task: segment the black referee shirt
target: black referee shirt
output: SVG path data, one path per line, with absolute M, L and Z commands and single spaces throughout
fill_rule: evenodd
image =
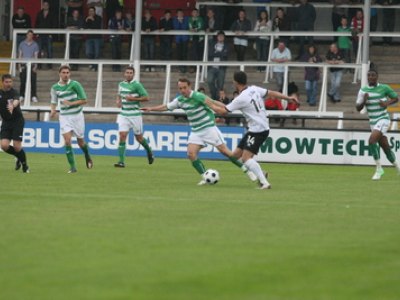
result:
M 16 120 L 23 117 L 22 114 L 20 106 L 15 107 L 12 114 L 11 115 L 7 108 L 8 102 L 8 100 L 14 100 L 19 98 L 19 94 L 16 90 L 12 88 L 11 90 L 7 91 L 0 89 L 0 112 L 1 118 L 5 121 L 9 121 Z

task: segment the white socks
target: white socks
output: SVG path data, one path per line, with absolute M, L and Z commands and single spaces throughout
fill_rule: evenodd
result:
M 243 164 L 247 166 L 246 167 L 256 175 L 261 184 L 266 185 L 264 184 L 269 184 L 259 164 L 253 159 L 249 159 Z

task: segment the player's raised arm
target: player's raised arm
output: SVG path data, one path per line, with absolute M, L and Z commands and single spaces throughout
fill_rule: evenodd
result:
M 140 108 L 141 110 L 145 112 L 156 111 L 164 111 L 168 110 L 167 105 L 163 105 L 165 104 L 156 106 L 148 107 L 144 107 Z
M 216 100 L 213 100 L 207 97 L 205 100 L 205 104 L 209 107 L 216 113 L 220 115 L 224 115 L 228 113 L 228 112 L 224 103 L 221 102 Z

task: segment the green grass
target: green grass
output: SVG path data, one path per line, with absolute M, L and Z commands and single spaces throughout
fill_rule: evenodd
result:
M 14 172 L 12 157 L 0 152 L 0 300 L 129 299 L 222 299 L 226 300 L 247 299 L 363 299 L 400 299 L 400 257 L 400 179 L 393 168 L 386 168 L 386 173 L 380 182 L 371 182 L 373 167 L 278 164 L 262 164 L 270 173 L 271 190 L 256 190 L 254 184 L 231 163 L 224 161 L 205 161 L 206 167 L 220 170 L 221 182 L 214 186 L 196 186 L 199 177 L 186 159 L 157 159 L 154 165 L 148 166 L 145 158 L 128 158 L 126 169 L 116 169 L 112 166 L 117 157 L 94 157 L 94 170 L 85 170 L 82 156 L 78 156 L 78 174 L 66 174 L 67 163 L 64 155 L 29 154 L 31 173 Z

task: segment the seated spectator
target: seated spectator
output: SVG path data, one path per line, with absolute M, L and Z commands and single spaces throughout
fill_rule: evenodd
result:
M 32 27 L 31 22 L 31 18 L 29 14 L 25 13 L 24 7 L 20 6 L 22 7 L 18 7 L 16 14 L 13 15 L 12 20 L 12 24 L 14 29 L 27 29 Z M 19 46 L 21 42 L 25 39 L 26 35 L 27 34 L 17 34 L 17 44 L 16 42 L 17 47 Z
M 54 11 L 50 10 L 50 5 L 48 1 L 43 1 L 41 11 L 37 15 L 35 24 L 35 28 L 46 29 L 52 29 L 56 28 L 57 20 L 57 15 Z M 53 36 L 50 34 L 40 34 L 38 38 L 38 43 L 40 51 L 40 58 L 53 58 Z M 53 65 L 49 64 L 47 66 L 51 69 Z
M 305 86 L 307 94 L 307 103 L 311 106 L 316 106 L 317 97 L 318 89 L 318 83 L 320 76 L 320 71 L 319 67 L 305 67 L 305 73 L 304 77 L 305 81 Z M 308 62 L 309 64 L 313 64 L 322 62 L 322 60 L 318 53 L 317 49 L 314 45 L 310 45 L 306 53 L 302 56 L 301 61 Z
M 79 58 L 80 56 L 80 52 L 82 41 L 82 35 L 80 34 L 71 34 L 70 37 L 70 58 L 75 59 Z M 67 30 L 68 29 L 78 30 L 84 28 L 84 21 L 80 14 L 79 10 L 77 9 L 72 12 L 72 16 L 68 18 L 66 26 Z M 71 65 L 71 70 L 78 70 L 78 65 Z
M 32 30 L 28 30 L 26 35 L 26 39 L 20 43 L 18 50 L 18 58 L 28 59 L 32 58 L 37 59 L 39 55 L 39 48 L 38 44 L 34 40 L 34 34 Z M 37 93 L 37 64 L 31 64 L 31 98 L 32 102 L 38 102 Z M 24 101 L 25 94 L 27 74 L 27 68 L 25 64 L 21 64 L 19 68 L 20 74 L 19 73 L 20 79 L 20 101 Z
M 265 108 L 268 110 L 283 110 L 283 105 L 282 107 L 281 99 L 275 98 L 268 98 L 264 100 Z
M 225 79 L 226 67 L 224 66 L 213 65 L 208 67 L 207 83 L 210 91 L 211 98 L 216 99 L 218 95 L 218 91 L 222 90 L 224 86 Z M 228 46 L 225 40 L 225 34 L 223 31 L 219 31 L 217 35 L 217 40 L 209 44 L 208 61 L 215 62 L 219 62 L 228 60 Z
M 294 96 L 299 101 L 297 102 L 291 101 L 287 103 L 286 110 L 295 111 L 299 109 L 300 105 L 299 97 L 298 86 L 294 83 L 296 82 L 290 82 L 288 86 L 288 96 L 292 97 Z
M 260 62 L 267 62 L 268 58 L 269 46 L 270 37 L 268 36 L 261 36 L 256 39 L 257 60 Z M 254 31 L 262 33 L 267 33 L 272 31 L 272 23 L 269 19 L 268 12 L 265 10 L 261 10 L 259 14 L 259 17 L 257 21 L 255 26 Z M 258 71 L 265 71 L 265 67 L 257 67 Z
M 149 60 L 154 60 L 155 58 L 155 42 L 156 36 L 154 35 L 150 35 L 142 34 L 143 53 L 144 59 Z M 144 12 L 144 15 L 142 19 L 142 30 L 145 34 L 146 33 L 152 32 L 158 29 L 157 27 L 157 23 L 156 19 L 152 16 L 150 10 L 146 9 Z M 153 66 L 147 66 L 145 71 L 155 71 L 155 67 Z
M 110 39 L 112 54 L 112 59 L 116 59 L 117 60 L 122 58 L 122 35 L 116 34 L 114 35 L 110 35 Z M 108 29 L 121 31 L 125 29 L 124 21 L 121 10 L 116 10 L 115 12 L 115 16 L 110 19 L 108 23 Z M 115 72 L 120 72 L 121 68 L 120 64 L 113 64 L 111 69 Z
M 220 90 L 218 95 L 217 100 L 225 104 L 226 105 L 230 103 L 231 101 L 226 95 L 225 91 L 222 89 Z M 226 125 L 229 125 L 231 121 L 231 119 L 229 118 L 219 118 L 220 120 L 220 122 L 225 122 Z
M 278 47 L 273 50 L 271 56 L 271 61 L 277 63 L 284 63 L 290 61 L 292 57 L 290 49 L 286 47 L 285 43 L 282 39 L 278 44 Z M 283 90 L 285 67 L 283 66 L 273 66 L 272 69 L 273 74 L 276 81 L 277 86 L 277 90 Z
M 171 35 L 161 35 L 160 38 L 160 47 L 161 51 L 160 52 L 162 61 L 168 61 L 172 59 L 172 48 L 173 36 Z M 164 12 L 164 16 L 160 19 L 159 26 L 159 30 L 162 32 L 173 30 L 173 22 L 170 9 Z
M 235 32 L 234 43 L 234 48 L 237 55 L 237 61 L 243 61 L 245 60 L 245 56 L 246 50 L 248 46 L 248 37 L 246 36 L 246 32 L 251 31 L 252 28 L 251 21 L 246 18 L 246 14 L 245 10 L 241 9 L 238 15 L 238 19 L 233 23 L 230 30 Z
M 97 60 L 99 59 L 101 55 L 102 35 L 98 34 L 88 34 L 85 44 L 86 50 L 86 55 L 88 59 Z M 88 15 L 85 20 L 85 29 L 102 29 L 102 18 L 98 15 L 96 13 L 95 7 L 90 7 L 88 11 Z M 99 65 L 95 64 L 90 64 L 89 69 L 93 71 L 97 71 Z

